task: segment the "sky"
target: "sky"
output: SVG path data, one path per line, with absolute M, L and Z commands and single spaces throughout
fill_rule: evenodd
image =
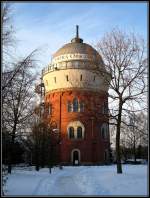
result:
M 135 32 L 145 38 L 146 41 L 147 37 L 147 20 L 148 16 L 147 11 L 148 10 L 146 1 L 140 3 L 136 2 L 132 3 L 128 2 L 121 3 L 113 2 L 115 3 L 94 2 L 89 2 L 80 3 L 66 2 L 36 2 L 32 3 L 26 2 L 16 2 L 12 3 L 13 13 L 13 21 L 16 32 L 17 43 L 16 52 L 17 56 L 24 56 L 28 54 L 36 48 L 40 48 L 40 52 L 38 58 L 40 61 L 40 65 L 39 69 L 46 67 L 51 61 L 51 56 L 61 47 L 65 44 L 71 41 L 72 38 L 75 37 L 75 26 L 79 24 L 79 35 L 83 40 L 86 43 L 93 45 L 104 36 L 105 33 L 111 31 L 112 28 L 117 27 L 124 31 L 131 32 Z

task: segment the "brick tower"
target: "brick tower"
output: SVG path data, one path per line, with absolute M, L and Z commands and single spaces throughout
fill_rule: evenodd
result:
M 58 144 L 59 150 L 59 160 L 61 164 L 101 164 L 109 161 L 109 145 L 110 147 L 108 116 L 108 81 L 105 80 L 110 78 L 110 76 L 106 70 L 102 59 L 98 52 L 88 44 L 82 42 L 84 41 L 79 37 L 78 26 L 76 26 L 76 37 L 72 39 L 70 43 L 66 44 L 56 52 L 53 56 L 52 62 L 42 72 L 43 76 L 42 76 L 45 88 L 45 104 L 49 106 L 49 113 L 50 119 L 54 120 L 57 126 L 60 136 L 60 143 Z

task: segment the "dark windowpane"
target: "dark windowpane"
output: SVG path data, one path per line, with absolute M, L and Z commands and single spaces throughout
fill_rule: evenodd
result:
M 74 129 L 75 128 L 71 127 L 69 129 L 69 137 L 70 139 L 74 138 Z
M 83 128 L 79 127 L 77 129 L 77 138 L 82 138 L 82 129 Z
M 67 74 L 66 76 L 66 80 L 69 81 L 68 76 Z
M 73 101 L 73 110 L 74 112 L 78 112 L 78 101 L 76 97 Z

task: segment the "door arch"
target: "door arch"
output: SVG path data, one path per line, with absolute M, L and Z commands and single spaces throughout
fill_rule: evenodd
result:
M 80 159 L 81 155 L 80 154 L 80 150 L 78 149 L 73 149 L 71 153 L 71 161 L 73 165 L 75 165 L 79 164 L 80 163 Z M 77 163 L 78 164 L 76 164 L 76 163 Z

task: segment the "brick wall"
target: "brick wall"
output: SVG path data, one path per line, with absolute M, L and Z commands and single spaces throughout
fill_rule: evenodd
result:
M 60 161 L 67 164 L 71 163 L 71 154 L 72 150 L 76 148 L 80 150 L 81 158 L 80 164 L 95 164 L 104 162 L 104 150 L 109 148 L 109 136 L 105 141 L 102 137 L 100 133 L 100 128 L 103 123 L 108 121 L 108 116 L 102 113 L 102 107 L 103 103 L 108 101 L 107 93 L 104 92 L 100 93 L 86 91 L 76 90 L 68 91 L 67 90 L 63 92 L 56 91 L 58 92 L 47 93 L 45 97 L 45 102 L 52 104 L 52 112 L 51 116 L 53 120 L 57 122 L 57 125 L 61 132 L 60 156 Z M 77 121 L 78 119 L 84 125 L 85 129 L 85 135 L 84 139 L 80 140 L 72 140 L 68 138 L 67 129 L 68 124 L 73 121 Z M 77 97 L 81 101 L 85 102 L 85 107 L 84 112 L 68 112 L 67 105 L 68 101 L 72 102 L 75 97 Z

